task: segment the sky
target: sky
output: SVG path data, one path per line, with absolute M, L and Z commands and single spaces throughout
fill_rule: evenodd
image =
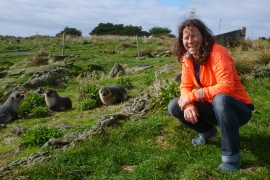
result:
M 65 27 L 74 28 L 81 31 L 84 37 L 88 37 L 90 32 L 101 23 L 123 24 L 125 26 L 141 26 L 143 31 L 148 31 L 154 27 L 164 27 L 170 29 L 172 34 L 177 35 L 177 30 L 182 21 L 187 18 L 192 14 L 204 22 L 213 32 L 216 35 L 236 30 L 242 27 L 246 27 L 246 39 L 257 39 L 260 37 L 270 38 L 270 13 L 269 9 L 270 5 L 270 0 L 214 0 L 1 0 L 0 5 L 0 35 L 5 36 L 28 37 L 36 34 L 54 36 L 65 29 Z

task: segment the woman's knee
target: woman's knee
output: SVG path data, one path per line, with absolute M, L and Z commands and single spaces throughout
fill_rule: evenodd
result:
M 168 110 L 171 115 L 174 115 L 176 112 L 178 107 L 179 108 L 180 108 L 178 104 L 178 102 L 179 98 L 175 98 L 171 100 L 168 105 Z
M 214 110 L 218 110 L 221 111 L 225 109 L 226 109 L 226 105 L 229 105 L 227 104 L 230 97 L 229 95 L 225 94 L 219 94 L 215 96 L 213 100 L 213 104 Z

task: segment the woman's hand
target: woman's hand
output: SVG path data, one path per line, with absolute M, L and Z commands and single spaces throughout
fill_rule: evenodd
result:
M 181 96 L 178 102 L 178 104 L 180 107 L 183 112 L 183 108 L 190 103 L 186 96 L 188 95 L 184 95 L 182 96 Z
M 198 122 L 198 117 L 199 115 L 197 109 L 194 105 L 192 105 L 188 107 L 184 110 L 184 116 L 185 120 L 193 124 L 196 124 L 194 123 Z

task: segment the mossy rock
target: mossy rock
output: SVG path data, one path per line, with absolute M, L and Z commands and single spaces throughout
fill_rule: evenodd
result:
M 56 68 L 57 67 L 61 67 L 65 66 L 65 63 L 56 63 L 58 64 L 53 64 L 45 65 L 38 67 L 34 67 L 28 68 L 25 70 L 25 74 L 29 75 L 29 74 L 31 75 L 38 71 L 50 71 Z
M 8 74 L 9 76 L 18 75 L 24 74 L 25 70 L 27 69 L 25 68 L 20 68 L 16 69 L 8 70 Z

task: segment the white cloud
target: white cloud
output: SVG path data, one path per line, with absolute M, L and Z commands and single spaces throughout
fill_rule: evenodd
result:
M 0 20 L 1 24 L 0 35 L 9 35 L 25 37 L 35 35 L 37 30 L 41 35 L 49 35 L 53 36 L 60 32 L 67 26 L 81 30 L 84 36 L 88 36 L 91 31 L 100 23 L 110 23 L 137 26 L 141 26 L 146 31 L 153 27 L 159 26 L 171 29 L 173 34 L 177 35 L 177 27 L 184 17 L 188 17 L 191 8 L 195 8 L 197 17 L 203 20 L 210 29 L 217 35 L 219 31 L 222 33 L 235 30 L 243 26 L 247 27 L 247 32 L 246 36 L 254 39 L 262 36 L 266 37 L 270 37 L 270 24 L 268 18 L 270 14 L 267 7 L 270 7 L 270 1 L 266 0 L 248 0 L 244 1 L 238 0 L 229 0 L 225 1 L 217 0 L 135 0 L 79 0 L 75 1 L 71 0 L 41 0 L 37 1 L 29 0 L 8 0 L 0 3 Z
M 239 0 L 229 0 L 225 1 L 215 0 L 204 0 L 202 1 L 198 0 L 194 0 L 189 3 L 197 10 L 196 14 L 200 16 L 204 21 L 210 23 L 207 23 L 215 34 L 217 34 L 219 30 L 219 23 L 221 18 L 220 32 L 222 33 L 235 30 L 243 26 L 247 28 L 246 37 L 253 38 L 257 38 L 262 36 L 266 37 L 270 37 L 270 26 L 268 18 L 270 14 L 269 8 L 270 1 L 266 0 L 258 0 L 254 1 L 250 0 L 243 1 Z

